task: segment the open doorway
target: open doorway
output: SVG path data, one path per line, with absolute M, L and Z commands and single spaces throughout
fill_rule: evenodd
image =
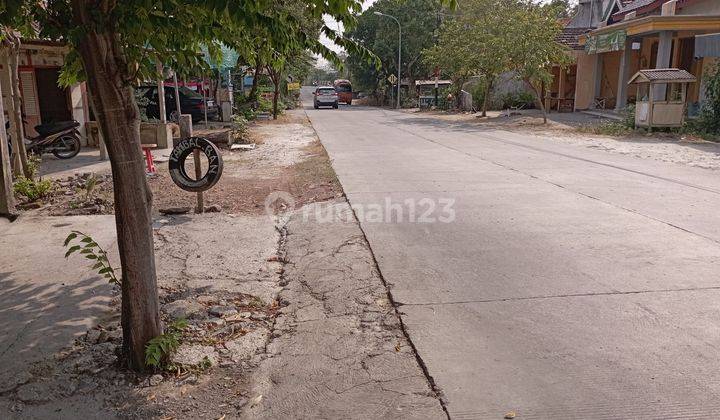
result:
M 70 108 L 68 90 L 58 86 L 58 80 L 60 72 L 60 68 L 36 68 L 35 72 L 41 123 L 45 124 L 55 122 L 72 120 L 72 112 Z

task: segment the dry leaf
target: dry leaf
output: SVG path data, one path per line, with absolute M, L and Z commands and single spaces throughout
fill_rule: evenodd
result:
M 261 402 L 263 397 L 262 395 L 258 395 L 258 396 L 254 398 L 250 401 L 250 405 L 251 407 L 256 405 L 260 403 Z
M 402 343 L 398 342 L 395 347 L 395 351 L 398 352 L 399 352 L 401 348 L 401 344 Z
M 223 415 L 218 418 L 217 420 L 224 420 L 226 416 L 224 413 Z
M 504 419 L 514 419 L 516 417 L 516 413 L 513 411 L 509 411 L 511 412 L 506 413 L 504 417 Z

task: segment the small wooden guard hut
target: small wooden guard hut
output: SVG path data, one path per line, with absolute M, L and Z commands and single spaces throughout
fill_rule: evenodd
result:
M 636 127 L 645 127 L 649 129 L 656 127 L 681 127 L 684 121 L 688 83 L 696 83 L 696 78 L 686 70 L 669 68 L 665 69 L 650 69 L 638 71 L 627 84 L 636 84 L 637 88 L 635 120 Z

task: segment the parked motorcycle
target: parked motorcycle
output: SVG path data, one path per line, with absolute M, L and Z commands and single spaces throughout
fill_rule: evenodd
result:
M 59 159 L 69 159 L 74 157 L 81 151 L 80 133 L 78 130 L 80 123 L 74 120 L 52 123 L 42 124 L 35 126 L 35 131 L 39 134 L 36 137 L 23 139 L 27 152 L 41 155 L 44 153 L 51 153 Z M 6 129 L 10 126 L 6 121 Z M 10 144 L 10 136 L 8 133 L 8 141 Z

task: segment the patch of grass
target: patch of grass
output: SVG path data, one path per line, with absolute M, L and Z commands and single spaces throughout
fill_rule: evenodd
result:
M 598 124 L 589 124 L 578 127 L 578 131 L 585 133 L 618 137 L 626 136 L 633 133 L 634 129 L 619 121 L 604 121 Z

